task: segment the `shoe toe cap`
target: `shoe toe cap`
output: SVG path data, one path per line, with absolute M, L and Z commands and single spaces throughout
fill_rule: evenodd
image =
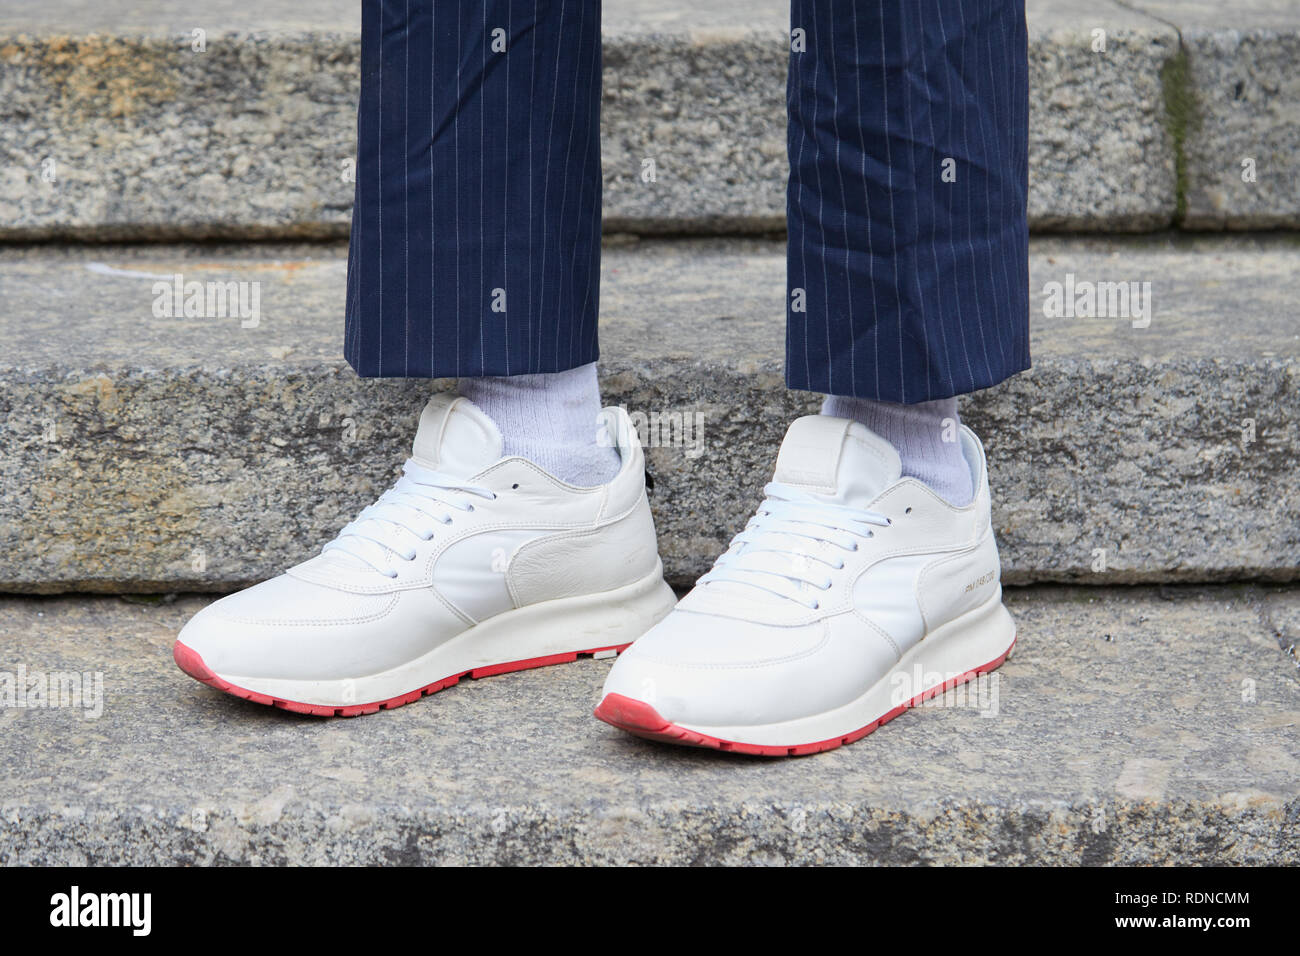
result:
M 612 667 L 603 688 L 602 701 L 625 708 L 642 705 L 665 720 L 682 726 L 709 727 L 752 725 L 791 719 L 800 716 L 818 695 L 817 686 L 835 680 L 826 624 L 823 620 L 797 626 L 777 626 L 676 610 L 627 650 Z
M 369 595 L 340 591 L 284 574 L 221 599 L 201 610 L 180 630 L 173 654 L 180 669 L 204 681 L 204 673 L 253 677 L 325 677 L 331 659 L 357 645 L 364 630 L 383 618 L 397 600 L 397 594 Z

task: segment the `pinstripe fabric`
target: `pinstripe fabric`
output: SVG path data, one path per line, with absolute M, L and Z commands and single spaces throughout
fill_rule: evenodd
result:
M 791 30 L 803 30 L 807 49 L 791 51 L 787 102 L 789 117 L 787 384 L 792 388 L 901 403 L 933 400 L 988 387 L 1029 366 L 1027 240 L 1027 39 L 1022 0 L 792 0 Z M 944 160 L 951 159 L 955 182 L 944 182 Z
M 363 0 L 362 68 L 355 198 L 350 241 L 344 355 L 360 375 L 432 377 L 506 375 L 564 370 L 596 361 L 600 211 L 599 105 L 600 63 L 600 0 Z
M 787 380 L 790 387 L 893 402 L 928 401 L 993 385 L 1029 365 L 1027 245 L 1027 43 L 1022 0 L 792 0 L 791 30 L 802 30 L 806 49 L 791 52 L 788 92 L 789 126 Z M 597 359 L 600 200 L 599 117 L 599 0 L 364 0 L 356 194 L 349 259 L 345 355 L 366 376 L 493 376 L 566 370 Z M 955 182 L 943 181 L 944 160 L 951 160 Z M 505 37 L 505 53 L 491 48 L 497 34 Z

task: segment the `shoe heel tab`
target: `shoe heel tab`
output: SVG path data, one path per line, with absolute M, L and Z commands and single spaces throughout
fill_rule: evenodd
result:
M 970 428 L 963 424 L 960 429 L 963 456 L 967 462 L 971 477 L 973 493 L 973 502 L 989 498 L 989 490 L 987 456 L 982 441 Z
M 614 447 L 618 452 L 621 460 L 620 475 L 627 470 L 644 470 L 644 454 L 637 429 L 623 406 L 607 406 L 597 415 L 597 443 L 605 447 Z
M 646 461 L 637 430 L 626 410 L 620 406 L 609 406 L 602 409 L 598 416 L 598 442 L 606 447 L 615 447 L 620 457 L 620 469 L 605 487 L 606 499 L 601 508 L 601 517 L 621 514 L 634 507 L 639 500 L 646 499 Z

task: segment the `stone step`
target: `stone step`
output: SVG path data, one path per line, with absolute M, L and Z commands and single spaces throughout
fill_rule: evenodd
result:
M 107 598 L 0 599 L 0 687 L 52 674 L 89 675 L 90 696 L 75 707 L 29 709 L 1 705 L 0 864 L 1046 864 L 1300 864 L 1300 764 L 1294 751 L 1300 699 L 1295 662 L 1283 648 L 1300 638 L 1300 592 L 1252 586 L 1154 588 L 1037 588 L 1008 590 L 1007 602 L 1020 627 L 1016 655 L 995 674 L 940 705 L 911 710 L 856 744 L 813 757 L 770 760 L 664 746 L 628 736 L 590 717 L 610 661 L 591 660 L 462 683 L 399 709 L 353 720 L 306 718 L 220 694 L 179 673 L 169 652 L 176 630 L 204 599 L 148 606 Z
M 335 244 L 292 246 L 8 247 L 0 250 L 0 426 L 0 590 L 33 592 L 226 590 L 268 577 L 309 556 L 394 480 L 431 384 L 422 380 L 359 380 L 340 357 L 346 250 Z M 1300 319 L 1295 304 L 1300 245 L 1288 238 L 1036 239 L 1031 245 L 1033 371 L 964 400 L 963 416 L 986 441 L 1006 580 L 1111 583 L 1300 578 Z M 759 502 L 785 428 L 792 417 L 815 410 L 820 397 L 784 389 L 784 254 L 779 241 L 710 239 L 610 243 L 603 258 L 601 370 L 606 401 L 624 405 L 645 424 L 653 503 L 667 574 L 679 586 L 702 573 Z M 1095 282 L 1151 283 L 1143 308 L 1127 318 L 1046 318 L 1043 291 L 1058 281 L 1080 290 Z M 153 311 L 176 278 L 207 283 L 240 282 L 259 308 L 248 317 L 158 318 Z
M 9 0 L 0 17 L 0 239 L 148 239 L 337 237 L 345 235 L 350 213 L 360 10 L 354 0 L 321 0 L 307 13 L 289 0 L 207 2 L 199 12 L 182 0 L 138 4 L 132 0 Z M 1300 43 L 1300 7 L 1271 0 L 1220 3 L 1029 0 L 1031 89 L 1030 218 L 1039 230 L 1122 231 L 1158 229 L 1178 220 L 1195 229 L 1300 226 L 1300 80 L 1292 68 Z M 603 129 L 606 228 L 610 231 L 752 233 L 783 229 L 785 161 L 784 111 L 789 19 L 786 0 L 627 0 L 605 3 Z M 642 182 L 643 159 L 656 161 L 656 182 Z M 1247 159 L 1256 175 L 1242 181 Z

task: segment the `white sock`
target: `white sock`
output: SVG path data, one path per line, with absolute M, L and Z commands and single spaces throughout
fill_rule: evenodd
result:
M 960 422 L 955 398 L 944 399 L 907 405 L 839 396 L 826 396 L 820 414 L 856 420 L 891 443 L 900 455 L 903 475 L 917 478 L 946 500 L 958 507 L 970 503 L 974 494 L 969 467 L 963 454 L 957 428 Z M 945 435 L 957 440 L 944 441 Z
M 459 394 L 475 403 L 502 431 L 505 456 L 523 456 L 563 481 L 580 486 L 601 485 L 613 478 L 622 463 L 616 448 L 597 443 L 601 402 L 595 362 L 568 371 L 500 377 L 464 378 L 458 381 Z

